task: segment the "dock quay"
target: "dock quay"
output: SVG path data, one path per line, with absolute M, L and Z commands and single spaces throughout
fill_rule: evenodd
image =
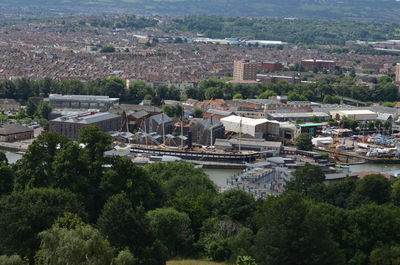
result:
M 8 151 L 13 152 L 25 152 L 29 149 L 28 148 L 29 145 L 18 144 L 18 145 L 14 143 L 1 142 L 0 145 L 0 150 Z
M 285 167 L 275 167 L 273 168 L 253 168 L 245 170 L 241 173 L 235 174 L 227 180 L 228 189 L 239 189 L 253 194 L 257 198 L 265 198 L 268 196 L 274 196 L 284 193 L 285 184 L 292 178 L 291 172 Z
M 348 162 L 344 164 L 367 163 L 379 163 L 396 164 L 400 164 L 400 159 L 398 158 L 388 158 L 370 157 L 357 154 L 349 152 L 335 150 L 331 150 L 320 148 L 314 148 L 314 150 L 321 152 L 330 153 L 328 154 L 335 155 L 345 157 L 348 159 L 352 159 L 356 162 Z
M 243 163 L 237 163 L 217 162 L 207 161 L 189 160 L 184 160 L 187 162 L 191 163 L 195 165 L 201 166 L 202 168 L 209 169 L 243 169 L 247 168 L 247 165 Z

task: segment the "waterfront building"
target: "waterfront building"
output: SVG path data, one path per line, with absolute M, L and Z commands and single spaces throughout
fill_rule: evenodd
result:
M 295 112 L 291 113 L 269 113 L 268 116 L 269 119 L 278 121 L 282 122 L 287 121 L 293 121 L 293 122 L 297 121 L 306 122 L 310 122 L 316 117 L 321 122 L 328 121 L 330 117 L 331 116 L 326 113 L 322 112 L 308 112 L 298 113 Z
M 192 134 L 192 138 L 193 142 L 203 145 L 207 146 L 214 145 L 215 142 L 217 138 L 223 138 L 224 134 L 225 128 L 223 124 L 219 119 L 215 117 L 210 117 L 212 118 L 202 120 L 198 122 L 197 122 L 190 127 L 190 130 Z
M 173 132 L 174 127 L 174 123 L 172 119 L 167 115 L 163 113 L 155 115 L 154 115 L 148 118 L 142 123 L 141 128 L 144 132 L 151 133 L 155 132 L 156 133 L 160 135 L 172 134 Z
M 14 99 L 0 99 L 0 110 L 3 111 L 19 111 L 21 107 L 20 103 L 19 103 Z
M 5 125 L 0 125 L 0 141 L 3 142 L 11 142 L 15 141 L 22 140 L 30 139 L 34 137 L 34 130 L 31 128 L 17 124 L 3 124 Z
M 340 120 L 345 117 L 349 119 L 359 121 L 357 122 L 362 122 L 375 121 L 378 117 L 377 113 L 370 110 L 364 109 L 357 109 L 353 110 L 345 110 L 331 111 L 330 114 L 334 120 Z
M 225 130 L 227 131 L 250 135 L 250 136 L 261 139 L 268 135 L 279 135 L 279 123 L 265 119 L 255 119 L 231 115 L 220 120 L 225 125 Z
M 108 111 L 112 107 L 119 104 L 119 98 L 111 98 L 107 96 L 82 95 L 68 95 L 54 94 L 50 94 L 48 99 L 45 100 L 50 103 L 53 108 L 60 108 L 83 109 L 99 109 L 102 111 Z
M 78 139 L 80 131 L 83 127 L 94 125 L 99 127 L 102 131 L 117 131 L 121 130 L 122 122 L 122 117 L 119 115 L 106 112 L 105 113 L 89 112 L 81 112 L 83 113 L 67 116 L 63 116 L 49 121 L 49 131 L 57 133 L 68 137 L 74 140 Z

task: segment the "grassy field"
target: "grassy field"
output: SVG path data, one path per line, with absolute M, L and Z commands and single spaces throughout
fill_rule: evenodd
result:
M 195 260 L 172 260 L 167 262 L 167 265 L 229 265 L 225 263 L 218 263 L 209 261 Z

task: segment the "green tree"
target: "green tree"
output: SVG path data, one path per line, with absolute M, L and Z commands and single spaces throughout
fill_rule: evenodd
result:
M 85 149 L 88 150 L 89 158 L 92 163 L 97 162 L 101 163 L 103 160 L 103 156 L 104 152 L 110 149 L 112 141 L 110 135 L 102 131 L 99 127 L 95 126 L 86 126 L 81 129 L 79 138 L 79 142 L 85 144 Z
M 36 116 L 37 116 L 41 118 L 49 120 L 48 119 L 50 114 L 52 110 L 50 103 L 43 101 L 41 101 L 37 107 L 36 114 L 35 112 Z
M 74 265 L 110 265 L 113 258 L 113 253 L 114 251 L 109 242 L 101 235 L 99 231 L 88 225 L 83 225 L 73 229 L 61 228 L 55 226 L 38 234 L 41 241 L 40 248 L 37 253 L 35 259 L 37 265 L 63 265 L 67 264 Z
M 26 112 L 26 113 L 29 117 L 33 117 L 36 112 L 37 108 L 36 103 L 35 105 L 33 101 L 29 99 L 27 103 Z
M 8 165 L 8 160 L 6 154 L 2 151 L 0 151 L 0 165 L 1 163 L 7 165 Z
M 243 95 L 240 93 L 236 93 L 233 97 L 233 99 L 243 99 Z
M 267 90 L 265 91 L 260 94 L 259 94 L 257 98 L 260 99 L 267 99 L 272 96 L 277 96 L 277 92 L 276 94 L 273 90 Z
M 360 195 L 378 204 L 382 204 L 387 202 L 390 200 L 391 192 L 391 185 L 390 181 L 383 176 L 379 174 L 373 174 L 365 176 L 357 183 L 355 191 Z
M 111 264 L 112 265 L 135 265 L 139 264 L 137 259 L 134 256 L 129 250 L 123 250 L 121 251 L 120 251 L 117 257 L 115 257 Z
M 193 239 L 193 234 L 191 228 L 191 221 L 187 214 L 179 212 L 172 208 L 159 208 L 154 210 L 147 213 L 147 217 L 149 221 L 150 228 L 154 235 L 158 239 L 166 246 L 168 250 L 168 254 L 170 258 L 178 256 L 184 256 L 189 254 L 192 246 Z
M 258 264 L 263 265 L 273 264 L 278 265 L 301 265 L 344 264 L 344 259 L 335 242 L 334 242 L 326 224 L 321 218 L 321 213 L 317 210 L 307 205 L 299 195 L 295 194 L 287 194 L 277 198 L 271 198 L 264 202 L 259 220 L 261 227 L 257 234 L 255 244 L 255 256 Z
M 115 47 L 111 46 L 105 46 L 107 47 L 103 47 L 100 51 L 102 53 L 112 53 L 116 51 Z
M 391 205 L 385 205 L 367 204 L 348 212 L 348 216 L 346 219 L 346 230 L 343 236 L 343 247 L 345 250 L 348 257 L 348 264 L 368 264 L 368 257 L 374 249 L 382 247 L 382 243 L 388 246 L 396 246 L 400 239 L 400 222 L 398 217 L 400 213 L 399 208 Z
M 245 224 L 253 215 L 255 211 L 256 207 L 256 203 L 254 197 L 250 194 L 246 192 L 237 189 L 233 189 L 224 192 L 216 197 L 215 204 L 215 209 L 217 216 L 221 217 L 226 216 L 235 221 Z
M 126 195 L 135 206 L 142 206 L 149 209 L 159 206 L 160 201 L 157 199 L 162 197 L 160 185 L 153 178 L 149 177 L 143 169 L 137 166 L 128 158 L 114 157 L 108 161 L 111 166 L 112 167 L 104 171 L 100 184 L 100 190 L 102 197 L 106 199 L 112 196 L 112 195 L 124 192 Z
M 8 256 L 4 255 L 3 255 L 1 256 L 0 257 L 0 264 L 5 265 L 28 265 L 26 264 L 28 263 L 21 259 L 21 257 L 17 255 Z
M 396 265 L 400 264 L 400 247 L 398 246 L 387 245 L 385 246 L 379 247 L 374 249 L 371 253 L 369 259 L 369 264 L 374 265 L 385 265 L 387 264 Z
M 311 122 L 317 123 L 320 122 L 319 117 L 318 117 L 314 115 L 311 117 Z
M 92 183 L 89 175 L 89 171 L 88 154 L 77 143 L 73 142 L 68 142 L 63 149 L 62 149 L 55 155 L 54 160 L 52 164 L 53 172 L 53 181 L 51 185 L 53 187 L 70 190 L 71 191 L 82 196 L 89 195 L 88 192 L 92 185 L 96 187 L 96 183 Z
M 297 138 L 295 143 L 297 148 L 300 150 L 311 151 L 313 146 L 312 143 L 312 138 L 310 134 L 306 133 L 301 133 Z
M 53 180 L 52 164 L 57 153 L 70 141 L 67 137 L 51 132 L 38 136 L 28 148 L 26 154 L 15 164 L 16 172 L 16 184 L 18 189 L 22 189 L 26 187 L 47 187 L 52 185 L 54 178 Z
M 110 77 L 106 79 L 105 80 L 105 84 L 104 86 L 105 94 L 111 97 L 116 97 L 120 98 L 124 96 L 125 92 L 125 88 L 126 86 L 125 82 L 122 78 L 118 77 Z
M 250 256 L 238 256 L 236 260 L 236 265 L 257 265 L 257 264 L 254 259 Z
M 0 163 L 0 196 L 4 194 L 7 194 L 12 192 L 14 187 L 15 177 L 15 173 L 13 169 L 8 165 L 3 163 Z
M 141 264 L 161 264 L 165 261 L 164 257 L 157 254 L 157 251 L 162 252 L 162 250 L 156 247 L 153 236 L 148 225 L 143 208 L 135 208 L 131 202 L 125 194 L 121 193 L 113 196 L 106 202 L 99 218 L 97 224 L 101 232 L 108 238 L 112 245 L 122 250 L 128 247 L 140 260 L 142 260 Z
M 203 112 L 201 108 L 196 107 L 193 112 L 193 116 L 196 118 L 201 118 L 203 116 Z
M 288 93 L 288 100 L 291 101 L 306 101 L 307 99 L 306 97 L 302 95 L 292 91 Z
M 223 97 L 223 92 L 222 88 L 218 87 L 208 87 L 205 91 L 205 97 L 207 100 L 216 99 L 222 99 Z
M 392 185 L 391 199 L 392 199 L 393 204 L 397 206 L 400 206 L 400 181 L 395 181 Z
M 286 188 L 289 191 L 295 191 L 305 195 L 307 195 L 311 187 L 316 184 L 321 184 L 325 180 L 325 176 L 322 170 L 319 166 L 313 165 L 306 163 L 306 165 L 296 170 L 293 174 L 293 179 L 287 183 Z
M 0 201 L 0 248 L 5 255 L 17 254 L 23 257 L 27 257 L 32 261 L 39 244 L 37 233 L 42 231 L 51 227 L 57 217 L 61 216 L 66 212 L 76 213 L 80 216 L 86 217 L 80 203 L 75 195 L 67 191 L 48 189 L 32 189 L 27 191 L 17 192 L 2 197 Z

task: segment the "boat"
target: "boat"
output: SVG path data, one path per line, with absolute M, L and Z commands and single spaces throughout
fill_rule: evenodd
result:
M 164 116 L 162 116 L 162 143 L 157 145 L 148 145 L 147 138 L 146 139 L 146 144 L 131 144 L 131 152 L 138 154 L 144 154 L 155 157 L 170 156 L 186 160 L 209 161 L 231 163 L 250 163 L 263 156 L 263 152 L 247 151 L 241 151 L 240 137 L 239 138 L 239 152 L 218 150 L 214 146 L 194 147 L 191 142 L 185 147 L 182 140 L 181 146 L 169 146 L 165 145 L 165 135 Z M 181 119 L 181 137 L 183 137 L 183 114 L 182 112 Z M 210 142 L 213 143 L 213 130 L 210 130 Z M 144 132 L 147 132 L 146 123 L 144 123 Z M 242 125 L 240 122 L 240 135 L 242 130 Z
M 207 150 L 203 148 L 187 148 L 185 149 L 177 147 L 171 147 L 163 145 L 154 146 L 146 145 L 138 145 L 132 144 L 131 148 L 131 152 L 141 154 L 146 154 L 152 156 L 172 156 L 187 160 L 210 161 L 214 161 L 232 163 L 239 163 L 252 162 L 263 156 L 261 152 L 248 151 L 236 152 L 230 152 L 219 150 Z

